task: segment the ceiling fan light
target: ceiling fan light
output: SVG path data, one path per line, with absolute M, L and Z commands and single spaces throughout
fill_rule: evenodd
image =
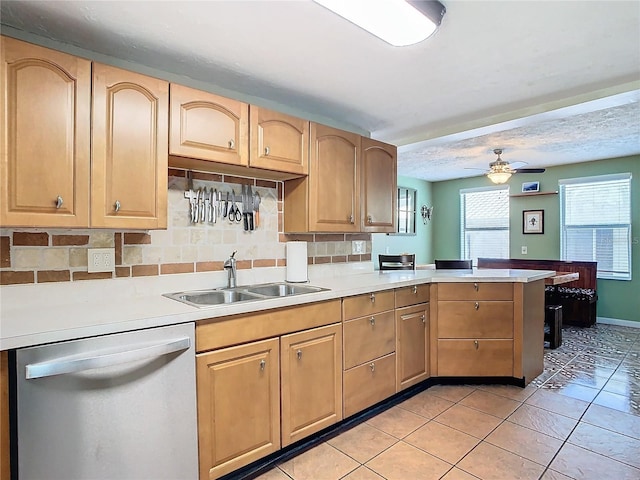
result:
M 437 1 L 429 0 L 411 1 L 417 5 L 415 7 L 403 0 L 313 0 L 317 3 L 330 10 L 388 43 L 394 46 L 407 46 L 423 41 L 434 33 L 439 25 L 446 10 L 444 6 Z M 426 9 L 422 4 L 429 4 Z
M 503 184 L 507 182 L 511 176 L 512 174 L 508 172 L 491 172 L 487 174 L 487 176 L 494 184 Z

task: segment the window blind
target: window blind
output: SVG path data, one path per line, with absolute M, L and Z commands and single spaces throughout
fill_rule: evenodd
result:
M 460 191 L 461 221 L 461 244 L 460 248 L 462 259 L 472 259 L 475 266 L 478 257 L 503 258 L 509 258 L 509 190 L 508 186 L 466 189 Z
M 597 261 L 597 278 L 631 280 L 631 173 L 617 174 L 563 180 L 559 180 L 561 209 L 561 256 L 562 260 L 587 261 Z

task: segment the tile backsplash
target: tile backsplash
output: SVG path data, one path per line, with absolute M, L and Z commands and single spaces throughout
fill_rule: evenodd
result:
M 218 218 L 216 224 L 191 224 L 189 216 L 189 200 L 183 196 L 188 184 L 184 171 L 171 169 L 169 173 L 168 208 L 168 230 L 128 231 L 101 229 L 82 229 L 0 228 L 0 284 L 15 284 L 57 282 L 157 275 L 222 270 L 223 261 L 235 250 L 238 269 L 285 266 L 285 242 L 291 240 L 308 241 L 308 264 L 320 264 L 371 261 L 371 234 L 283 234 L 283 182 L 193 172 L 193 188 L 207 187 L 225 192 L 233 190 L 239 195 L 242 184 L 250 184 L 260 195 L 260 225 L 255 231 L 244 232 L 242 223 L 230 223 L 227 219 Z M 115 273 L 87 273 L 88 248 L 115 248 Z M 365 240 L 365 254 L 351 255 L 352 240 Z

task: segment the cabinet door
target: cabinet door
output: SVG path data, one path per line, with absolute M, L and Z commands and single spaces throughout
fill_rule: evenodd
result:
M 2 156 L 0 163 L 0 177 L 2 196 L 0 200 L 0 225 L 5 226 L 58 227 L 88 227 L 89 221 L 90 116 L 91 72 L 90 61 L 9 38 L 0 36 L 2 55 L 2 93 L 0 97 L 1 125 L 0 149 Z
M 279 339 L 267 340 L 196 355 L 200 480 L 217 478 L 280 449 L 279 365 Z
M 428 360 L 429 354 L 429 316 L 428 305 L 423 304 L 417 306 L 401 308 L 396 310 L 396 322 L 397 342 L 396 346 L 397 364 L 397 390 L 399 391 L 428 378 L 429 374 L 429 364 Z
M 249 149 L 248 142 L 248 104 L 202 91 L 171 83 L 171 117 L 169 153 L 173 155 L 227 164 L 247 166 Z
M 260 168 L 304 175 L 308 174 L 309 138 L 309 121 L 251 105 L 250 110 L 250 153 L 249 160 L 250 166 Z
M 309 231 L 320 231 L 357 232 L 360 228 L 360 135 L 339 130 L 312 122 L 310 127 L 311 137 L 309 199 Z
M 342 328 L 340 323 L 281 337 L 282 421 L 282 443 L 283 447 L 342 420 Z
M 167 227 L 167 177 L 168 107 L 168 82 L 101 64 L 93 63 L 93 132 L 91 182 L 92 186 L 91 203 L 91 227 L 158 229 Z
M 395 232 L 397 196 L 397 147 L 368 138 L 362 137 L 362 184 L 361 188 L 362 202 L 362 232 L 384 232 L 391 233 Z

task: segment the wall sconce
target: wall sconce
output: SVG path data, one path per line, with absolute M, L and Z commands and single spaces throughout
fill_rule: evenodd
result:
M 421 208 L 420 212 L 423 220 L 423 223 L 426 225 L 429 220 L 431 219 L 434 207 L 433 206 L 429 207 L 425 206 L 424 204 Z

